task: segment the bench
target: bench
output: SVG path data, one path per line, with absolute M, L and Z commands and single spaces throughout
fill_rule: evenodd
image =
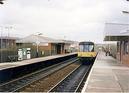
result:
M 13 62 L 11 61 L 17 61 L 18 59 L 18 55 L 11 55 L 9 56 L 8 57 L 9 61 Z

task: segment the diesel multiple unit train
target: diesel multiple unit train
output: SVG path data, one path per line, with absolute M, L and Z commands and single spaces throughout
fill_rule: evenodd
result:
M 78 57 L 83 64 L 89 64 L 89 63 L 94 61 L 95 59 L 97 54 L 94 50 L 94 49 L 95 46 L 93 42 L 80 42 L 79 45 Z

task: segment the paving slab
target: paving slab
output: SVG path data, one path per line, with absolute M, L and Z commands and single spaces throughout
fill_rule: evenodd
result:
M 125 93 L 123 92 L 129 93 L 129 67 L 126 66 L 122 64 L 118 61 L 112 57 L 110 56 L 105 56 L 104 52 L 99 52 L 101 53 L 98 53 L 97 57 L 93 66 L 91 70 L 87 80 L 83 89 L 82 92 L 102 92 L 111 93 L 118 92 Z

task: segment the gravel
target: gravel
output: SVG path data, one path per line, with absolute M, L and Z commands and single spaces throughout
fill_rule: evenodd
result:
M 60 81 L 72 71 L 76 68 L 79 67 L 80 64 L 76 63 L 69 65 L 66 67 L 65 67 L 62 69 L 48 76 L 33 83 L 20 90 L 20 92 L 47 92 L 48 91 L 55 85 Z

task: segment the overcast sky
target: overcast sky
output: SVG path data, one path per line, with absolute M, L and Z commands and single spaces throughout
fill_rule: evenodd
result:
M 129 10 L 129 3 L 125 0 L 6 0 L 4 5 L 0 5 L 0 22 L 1 26 L 7 26 L 9 25 L 13 27 L 9 32 L 9 35 L 14 36 L 26 36 L 30 34 L 36 34 L 34 33 L 39 32 L 43 33 L 43 35 L 54 38 L 59 38 L 63 39 L 63 38 L 72 40 L 83 41 L 89 41 L 102 42 L 103 40 L 104 23 L 106 22 L 121 23 L 129 23 L 129 16 L 125 14 L 122 14 L 122 10 Z M 4 29 L 4 34 L 7 34 L 8 30 Z

